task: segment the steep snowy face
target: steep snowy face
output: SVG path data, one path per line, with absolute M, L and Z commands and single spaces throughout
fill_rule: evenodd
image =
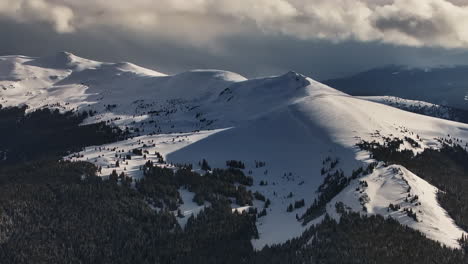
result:
M 339 218 L 339 216 L 336 212 L 335 203 L 342 202 L 347 210 L 356 211 L 360 211 L 364 214 L 377 214 L 396 219 L 402 224 L 407 225 L 424 233 L 430 238 L 441 242 L 451 247 L 458 247 L 458 240 L 465 232 L 455 225 L 454 221 L 449 217 L 447 212 L 440 206 L 437 200 L 437 195 L 438 189 L 416 175 L 401 166 L 396 165 L 392 165 L 387 167 L 382 166 L 377 168 L 373 173 L 353 182 L 335 198 L 332 201 L 326 208 L 330 215 Z

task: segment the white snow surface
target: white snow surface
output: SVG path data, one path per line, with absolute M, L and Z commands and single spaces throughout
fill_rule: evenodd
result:
M 430 103 L 422 101 L 406 99 L 393 96 L 361 96 L 357 98 L 359 98 L 388 105 L 394 107 L 404 110 L 421 114 L 439 118 L 453 120 L 457 121 L 456 116 L 453 116 L 452 109 L 451 107 Z
M 372 174 L 364 176 L 358 180 L 353 182 L 327 205 L 327 212 L 338 220 L 340 217 L 335 208 L 336 202 L 342 202 L 348 210 L 357 211 L 363 214 L 378 214 L 387 217 L 391 217 L 403 224 L 420 231 L 430 238 L 441 242 L 450 247 L 459 247 L 457 240 L 466 233 L 457 226 L 444 209 L 440 207 L 436 196 L 438 189 L 431 185 L 402 166 L 396 165 L 392 165 L 387 167 L 381 166 L 376 169 Z M 411 209 L 417 216 L 417 221 L 409 217 L 403 209 Z M 390 204 L 401 207 L 399 211 L 388 210 Z M 363 186 L 360 181 L 366 182 L 368 186 Z M 362 211 L 363 206 L 367 207 L 367 212 Z
M 411 113 L 389 106 L 350 96 L 295 72 L 289 72 L 283 75 L 249 80 L 235 73 L 215 70 L 196 70 L 174 75 L 166 75 L 127 63 L 103 63 L 80 58 L 69 53 L 62 52 L 48 57 L 36 58 L 21 56 L 0 56 L 0 102 L 4 107 L 26 104 L 33 110 L 44 107 L 53 107 L 62 110 L 89 111 L 96 112 L 83 123 L 105 121 L 131 131 L 136 136 L 127 140 L 102 146 L 91 146 L 66 158 L 76 160 L 87 160 L 103 167 L 102 176 L 108 176 L 113 169 L 136 178 L 143 177 L 139 168 L 148 160 L 156 160 L 155 150 L 160 152 L 169 163 L 191 163 L 198 171 L 198 162 L 204 158 L 213 167 L 224 168 L 227 160 L 241 160 L 246 164 L 245 174 L 252 170 L 254 185 L 249 189 L 263 193 L 272 203 L 265 217 L 259 218 L 257 224 L 261 238 L 252 241 L 255 248 L 260 249 L 264 246 L 279 243 L 301 235 L 306 228 L 295 217 L 302 215 L 317 196 L 316 190 L 325 177 L 321 175 L 322 161 L 327 157 L 339 159 L 338 168 L 350 177 L 352 170 L 371 162 L 368 153 L 359 151 L 355 145 L 361 140 L 381 140 L 383 136 L 420 138 L 421 148 L 440 146 L 436 138 L 453 137 L 466 144 L 468 137 L 468 125 Z M 369 187 L 366 191 L 370 198 L 367 212 L 398 217 L 401 223 L 421 231 L 429 237 L 456 248 L 455 240 L 462 232 L 439 206 L 434 194 L 435 188 L 400 166 L 403 176 L 396 176 L 389 172 L 393 167 L 378 169 L 368 177 Z M 407 217 L 389 214 L 384 209 L 390 201 L 398 202 L 401 185 L 398 177 L 404 177 L 423 203 L 415 210 L 421 210 L 421 222 L 410 221 Z M 361 211 L 363 207 L 355 207 L 356 196 L 353 191 L 358 183 L 354 182 L 334 200 L 343 202 L 355 210 Z M 190 194 L 181 189 L 184 204 L 181 209 L 186 217 L 203 209 L 190 201 Z M 124 161 L 115 155 L 123 155 L 135 148 L 141 148 L 148 151 L 147 158 L 137 157 Z M 306 206 L 290 213 L 286 212 L 287 205 L 305 199 Z M 255 161 L 266 162 L 266 167 L 256 168 Z M 261 210 L 264 202 L 255 201 L 254 206 Z M 121 161 L 120 168 L 112 168 L 117 160 Z M 269 185 L 261 186 L 259 181 L 267 181 Z M 388 182 L 387 187 L 378 181 Z M 234 209 L 244 205 L 233 205 Z

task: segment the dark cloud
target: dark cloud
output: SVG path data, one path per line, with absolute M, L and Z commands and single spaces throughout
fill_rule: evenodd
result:
M 0 5 L 0 16 L 20 23 L 42 23 L 48 25 L 56 31 L 63 34 L 81 31 L 100 26 L 112 27 L 128 34 L 136 33 L 189 42 L 193 45 L 209 45 L 213 48 L 217 47 L 217 40 L 228 35 L 235 35 L 253 30 L 266 35 L 284 34 L 299 39 L 323 39 L 335 42 L 351 40 L 362 42 L 379 42 L 410 46 L 457 48 L 468 48 L 468 8 L 466 1 L 458 0 L 298 0 L 193 0 L 189 1 L 181 0 L 112 0 L 1 0 Z
M 341 0 L 331 1 L 272 0 L 246 1 L 209 0 L 113 1 L 110 7 L 108 1 L 28 0 L 4 0 L 0 5 L 0 55 L 17 54 L 40 56 L 62 50 L 66 50 L 83 57 L 106 61 L 129 61 L 169 74 L 195 68 L 216 68 L 234 71 L 249 77 L 278 74 L 292 69 L 318 79 L 325 79 L 388 64 L 406 64 L 420 66 L 464 63 L 468 58 L 465 48 L 465 18 L 460 18 L 466 11 L 461 0 L 457 3 L 443 0 L 427 0 L 427 5 L 418 0 L 396 1 L 390 0 L 362 1 Z M 17 10 L 10 15 L 2 12 L 9 9 Z M 454 18 L 458 19 L 459 25 L 453 25 Z
M 466 30 L 468 23 L 468 7 L 462 5 L 461 1 L 435 0 L 426 0 L 422 1 L 414 0 L 396 0 L 390 5 L 385 5 L 378 8 L 371 18 L 372 23 L 375 28 L 384 35 L 382 41 L 388 43 L 415 46 L 435 46 L 447 48 L 468 48 L 468 34 Z

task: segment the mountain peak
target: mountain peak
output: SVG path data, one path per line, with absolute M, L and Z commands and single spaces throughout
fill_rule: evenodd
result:
M 279 78 L 287 81 L 292 84 L 290 85 L 293 87 L 300 88 L 308 86 L 310 83 L 310 79 L 305 76 L 294 71 L 288 71 L 288 72 L 282 75 L 278 76 Z
M 70 52 L 66 51 L 60 51 L 56 53 L 56 56 L 60 56 L 69 57 L 76 56 Z
M 61 51 L 55 53 L 34 59 L 27 63 L 27 64 L 40 67 L 57 69 L 80 70 L 86 68 L 95 67 L 103 63 L 79 57 L 69 52 L 65 51 Z
M 78 59 L 80 59 L 80 58 L 69 52 L 65 51 L 61 51 L 54 54 L 48 56 L 42 57 L 45 58 L 52 59 L 58 64 L 69 64 Z
M 299 79 L 304 79 L 308 78 L 304 75 L 299 73 L 292 70 L 289 71 L 284 74 L 279 76 L 281 76 L 286 78 Z
M 291 77 L 296 78 L 294 77 L 304 76 L 294 71 L 291 70 L 289 71 L 282 75 L 286 77 Z

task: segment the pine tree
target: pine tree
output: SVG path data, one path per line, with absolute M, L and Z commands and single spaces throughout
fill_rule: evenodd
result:
M 177 217 L 182 218 L 186 217 L 183 215 L 181 210 L 179 208 L 177 211 Z
M 109 177 L 109 180 L 116 182 L 118 181 L 118 175 L 116 171 L 117 170 L 113 170 Z
M 258 214 L 258 218 L 260 218 L 267 215 L 267 212 L 265 208 Z
M 205 159 L 203 159 L 201 165 L 201 169 L 207 171 L 211 170 L 211 168 L 208 163 Z

